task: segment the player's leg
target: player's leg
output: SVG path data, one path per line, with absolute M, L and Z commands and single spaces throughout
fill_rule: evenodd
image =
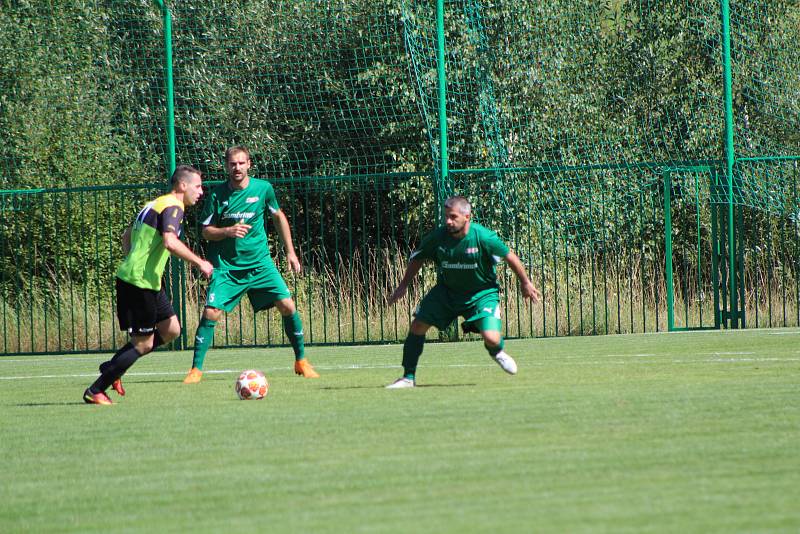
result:
M 282 320 L 284 331 L 293 349 L 295 359 L 294 370 L 297 375 L 307 378 L 317 378 L 320 376 L 305 356 L 304 343 L 304 333 L 302 321 L 300 315 L 297 311 L 296 306 L 292 298 L 282 298 L 274 302 L 274 305 L 282 316 Z
M 404 342 L 402 363 L 404 375 L 386 387 L 390 389 L 406 388 L 415 386 L 417 365 L 424 348 L 425 338 L 427 332 L 432 325 L 440 329 L 446 328 L 455 317 L 446 292 L 443 287 L 437 285 L 424 297 L 414 314 L 415 317 L 410 325 L 409 332 Z
M 98 404 L 112 404 L 105 392 L 111 385 L 118 381 L 124 372 L 146 351 L 152 350 L 158 310 L 158 292 L 151 290 L 139 288 L 117 278 L 116 282 L 117 304 L 117 312 L 120 329 L 128 332 L 131 336 L 131 340 L 116 352 L 112 358 L 100 366 L 100 376 L 84 393 L 84 402 Z
M 142 335 L 131 334 L 131 341 L 121 348 L 109 361 L 104 363 L 100 376 L 84 393 L 84 401 L 93 404 L 112 404 L 105 392 L 113 384 L 119 381 L 124 374 L 139 358 L 153 349 L 154 334 Z M 119 387 L 121 388 L 121 381 Z
M 205 307 L 198 326 L 195 333 L 195 344 L 193 354 L 192 366 L 189 372 L 183 381 L 186 385 L 200 382 L 202 378 L 202 368 L 208 351 L 213 343 L 215 326 L 223 314 L 222 310 L 211 307 Z
M 155 306 L 156 310 L 155 315 L 156 325 L 152 337 L 152 341 L 136 342 L 132 343 L 141 356 L 147 354 L 162 345 L 170 342 L 176 338 L 180 333 L 180 324 L 170 302 L 167 297 L 165 292 L 162 290 L 156 294 L 155 301 Z M 111 386 L 119 395 L 124 396 L 126 392 L 123 386 L 121 378 L 127 368 L 125 368 L 118 378 L 112 382 Z M 106 362 L 100 366 L 101 374 L 111 362 Z
M 156 332 L 154 338 L 153 350 L 163 344 L 169 343 L 178 337 L 181 332 L 180 323 L 176 315 L 173 315 L 158 322 L 156 326 Z
M 130 341 L 115 353 L 111 359 L 100 366 L 101 373 L 97 380 L 84 392 L 84 400 L 89 403 L 102 404 L 110 404 L 110 400 L 102 402 L 107 399 L 105 392 L 109 387 L 113 387 L 120 395 L 126 395 L 120 379 L 130 367 L 142 356 L 153 350 L 155 334 L 131 334 Z
M 385 387 L 392 389 L 406 388 L 415 386 L 416 369 L 424 347 L 426 333 L 430 329 L 431 325 L 415 317 L 410 326 L 409 332 L 404 342 L 403 349 L 402 363 L 403 369 L 403 376 Z
M 480 334 L 483 338 L 486 349 L 492 359 L 506 372 L 513 375 L 517 373 L 517 366 L 515 360 L 504 351 L 504 340 L 499 330 L 481 330 Z
M 484 341 L 484 345 L 491 358 L 506 372 L 513 375 L 517 373 L 517 366 L 513 358 L 504 351 L 504 340 L 502 334 L 501 310 L 499 300 L 499 294 L 494 290 L 488 290 L 475 295 L 465 308 L 467 318 L 462 324 L 462 329 L 466 332 L 479 332 Z
M 292 298 L 283 298 L 274 302 L 274 305 L 282 316 L 282 320 L 284 331 L 293 349 L 296 361 L 301 360 L 305 357 L 304 346 L 304 335 L 302 321 Z
M 304 331 L 301 317 L 291 296 L 291 292 L 280 273 L 274 265 L 270 264 L 252 272 L 248 297 L 253 308 L 256 312 L 274 307 L 281 313 L 284 332 L 292 347 L 295 359 L 294 370 L 297 375 L 307 378 L 319 378 L 318 374 L 305 355 L 304 342 Z
M 235 271 L 215 271 L 213 275 L 207 291 L 206 305 L 195 333 L 195 344 L 193 354 L 192 367 L 182 383 L 193 384 L 201 381 L 203 365 L 209 349 L 213 345 L 214 333 L 215 328 L 223 313 L 232 310 L 237 304 L 247 290 L 247 273 Z

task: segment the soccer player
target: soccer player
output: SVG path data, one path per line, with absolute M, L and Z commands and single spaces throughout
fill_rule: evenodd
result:
M 404 376 L 385 387 L 393 389 L 415 387 L 417 363 L 423 351 L 426 333 L 432 325 L 442 330 L 460 315 L 466 319 L 462 324 L 463 331 L 479 333 L 490 356 L 507 374 L 516 374 L 517 366 L 512 357 L 505 352 L 501 329 L 499 290 L 496 274 L 496 264 L 504 259 L 520 281 L 523 296 L 537 303 L 542 295 L 529 279 L 519 257 L 492 231 L 471 221 L 471 204 L 463 196 L 453 196 L 445 202 L 445 225 L 436 229 L 424 237 L 419 247 L 412 252 L 403 278 L 388 300 L 390 306 L 405 295 L 408 285 L 422 267 L 424 260 L 433 260 L 437 269 L 437 283 L 425 296 L 415 312 L 403 349 Z
M 100 365 L 100 377 L 84 392 L 83 399 L 88 404 L 109 405 L 113 403 L 105 392 L 111 386 L 120 395 L 126 395 L 120 379 L 136 360 L 162 344 L 170 342 L 180 334 L 180 324 L 162 287 L 162 277 L 167 258 L 172 254 L 196 265 L 204 276 L 210 277 L 213 270 L 212 264 L 196 255 L 179 239 L 185 207 L 194 205 L 203 195 L 201 172 L 192 167 L 183 165 L 176 168 L 171 179 L 172 191 L 149 203 L 142 209 L 123 235 L 123 245 L 126 255 L 116 274 L 117 312 L 121 330 L 127 330 L 131 340 L 115 353 L 114 357 Z
M 201 381 L 204 361 L 213 340 L 214 329 L 223 312 L 232 311 L 246 292 L 255 312 L 275 306 L 281 314 L 285 333 L 292 346 L 295 355 L 294 372 L 306 378 L 319 378 L 318 374 L 304 355 L 304 343 L 302 322 L 288 287 L 275 265 L 270 254 L 265 226 L 265 213 L 269 212 L 284 248 L 290 269 L 297 273 L 301 272 L 301 265 L 294 250 L 289 223 L 278 203 L 272 186 L 268 181 L 248 176 L 251 165 L 250 153 L 245 146 L 233 146 L 225 152 L 225 162 L 228 180 L 215 188 L 209 195 L 201 216 L 203 227 L 202 236 L 209 241 L 209 258 L 216 269 L 207 290 L 206 305 L 196 333 L 192 367 L 183 382 L 191 385 Z

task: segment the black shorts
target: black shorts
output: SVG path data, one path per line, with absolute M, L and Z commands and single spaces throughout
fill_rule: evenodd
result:
M 117 314 L 121 330 L 127 331 L 130 335 L 148 335 L 154 333 L 157 323 L 176 315 L 163 289 L 157 291 L 138 287 L 116 278 L 117 304 Z

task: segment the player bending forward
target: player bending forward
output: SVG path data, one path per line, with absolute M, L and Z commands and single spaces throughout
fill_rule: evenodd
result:
M 162 287 L 162 277 L 165 265 L 170 253 L 196 265 L 204 276 L 210 277 L 213 270 L 212 264 L 194 254 L 179 239 L 185 207 L 194 205 L 203 195 L 201 172 L 191 166 L 178 166 L 172 176 L 172 191 L 145 205 L 123 236 L 123 246 L 127 254 L 116 274 L 117 312 L 121 330 L 127 330 L 131 340 L 109 360 L 100 365 L 101 376 L 83 393 L 85 403 L 105 405 L 113 404 L 105 392 L 110 386 L 120 395 L 126 395 L 120 379 L 137 359 L 158 347 L 175 339 L 180 333 L 180 324 Z
M 414 387 L 417 364 L 423 351 L 426 333 L 431 326 L 443 329 L 459 316 L 465 317 L 462 327 L 464 331 L 480 333 L 489 354 L 503 370 L 512 375 L 517 373 L 517 365 L 511 356 L 503 351 L 504 343 L 502 338 L 498 287 L 495 265 L 504 259 L 520 281 L 523 296 L 537 303 L 541 297 L 539 290 L 530 281 L 520 260 L 498 237 L 496 233 L 476 223 L 471 223 L 471 205 L 465 197 L 453 196 L 445 202 L 445 225 L 436 229 L 424 237 L 419 247 L 412 252 L 403 278 L 388 300 L 390 306 L 405 295 L 408 285 L 422 267 L 424 260 L 432 260 L 437 267 L 438 283 L 426 294 L 415 312 L 403 349 L 403 376 L 386 387 L 392 389 Z

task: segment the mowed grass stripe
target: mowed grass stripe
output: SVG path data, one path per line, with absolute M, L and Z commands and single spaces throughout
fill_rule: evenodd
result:
M 235 401 L 231 373 L 211 374 L 196 387 L 179 384 L 190 358 L 188 353 L 160 353 L 143 358 L 130 373 L 127 396 L 111 408 L 82 405 L 79 395 L 91 378 L 62 376 L 46 380 L 6 380 L 0 387 L 0 422 L 4 463 L 0 499 L 0 531 L 226 531 L 257 528 L 283 532 L 550 532 L 797 531 L 800 527 L 800 462 L 795 451 L 800 434 L 797 347 L 790 337 L 757 331 L 507 341 L 507 348 L 520 364 L 520 375 L 509 377 L 487 358 L 480 343 L 430 344 L 424 349 L 415 390 L 387 391 L 382 387 L 399 375 L 400 346 L 310 348 L 309 357 L 324 373 L 319 381 L 294 377 L 289 349 L 212 350 L 207 363 L 219 370 L 270 368 L 271 393 L 264 402 Z M 34 375 L 24 362 L 0 365 L 2 375 Z M 93 376 L 101 357 L 93 356 L 68 368 Z M 33 369 L 55 375 L 44 362 Z

